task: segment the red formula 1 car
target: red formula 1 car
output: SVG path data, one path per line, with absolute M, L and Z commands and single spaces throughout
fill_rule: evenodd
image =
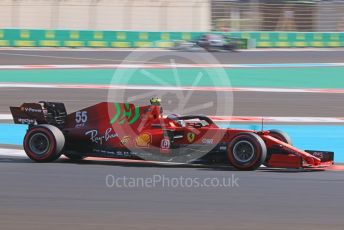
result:
M 63 154 L 72 160 L 80 160 L 87 156 L 98 157 L 133 159 L 142 159 L 152 161 L 156 161 L 210 164 L 218 163 L 231 165 L 240 170 L 254 170 L 263 165 L 268 167 L 287 168 L 316 168 L 329 166 L 333 164 L 334 153 L 323 151 L 303 151 L 292 146 L 290 139 L 287 134 L 277 130 L 263 131 L 258 131 L 224 128 L 217 126 L 209 117 L 201 115 L 194 115 L 182 116 L 174 115 L 162 116 L 162 109 L 159 105 L 137 106 L 133 104 L 102 102 L 87 108 L 68 114 L 63 103 L 47 102 L 25 103 L 18 107 L 11 107 L 14 122 L 18 124 L 28 124 L 29 126 L 23 142 L 24 149 L 29 158 L 38 162 L 50 162 L 56 160 Z

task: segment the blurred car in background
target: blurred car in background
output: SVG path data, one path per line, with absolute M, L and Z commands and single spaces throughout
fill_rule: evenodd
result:
M 194 51 L 205 50 L 209 52 L 220 51 L 230 51 L 235 52 L 239 49 L 240 45 L 240 39 L 233 38 L 220 34 L 205 34 L 194 40 L 188 41 L 176 41 L 174 46 L 172 49 L 176 50 L 189 51 Z

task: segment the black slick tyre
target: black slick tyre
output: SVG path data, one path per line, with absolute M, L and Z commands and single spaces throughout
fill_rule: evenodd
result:
M 61 130 L 54 126 L 45 124 L 46 125 L 41 125 L 35 126 L 29 129 L 26 134 L 24 138 L 23 144 L 24 150 L 29 158 L 34 161 L 39 162 L 51 162 L 57 159 L 61 156 L 65 143 L 65 138 Z
M 265 161 L 267 154 L 267 149 L 265 144 L 261 137 L 254 133 L 241 133 L 234 138 L 228 145 L 227 155 L 230 162 L 236 169 L 249 171 L 250 170 L 255 170 L 261 166 Z

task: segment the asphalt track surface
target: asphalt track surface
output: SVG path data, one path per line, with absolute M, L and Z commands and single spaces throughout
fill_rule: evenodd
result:
M 33 163 L 26 159 L 2 156 L 0 160 L 0 179 L 1 183 L 0 198 L 1 203 L 0 214 L 1 229 L 25 229 L 29 230 L 46 229 L 165 229 L 262 229 L 302 229 L 306 230 L 325 229 L 343 229 L 344 221 L 342 217 L 343 205 L 342 192 L 344 187 L 343 172 L 313 172 L 266 170 L 251 172 L 240 172 L 227 168 L 217 168 L 157 166 L 152 164 L 84 161 L 84 163 L 73 163 L 66 160 L 61 160 L 55 163 L 43 164 Z M 160 182 L 146 187 L 139 186 L 134 188 L 127 188 L 122 180 L 115 186 L 111 180 L 105 181 L 108 175 L 118 178 L 125 176 L 129 178 L 153 178 L 158 176 L 166 178 L 196 178 L 203 183 L 204 178 L 214 178 L 221 182 L 223 178 L 230 178 L 234 181 L 227 187 L 194 187 L 176 182 L 173 186 L 166 181 L 164 185 Z
M 62 51 L 29 50 L 0 50 L 0 65 L 35 65 L 64 64 L 121 64 L 125 58 L 134 51 L 123 51 L 119 50 L 113 51 L 78 51 L 76 48 L 75 51 Z M 215 52 L 211 53 L 217 63 L 228 64 L 249 64 L 272 63 L 329 63 L 342 62 L 344 59 L 344 50 L 322 51 L 317 51 L 307 50 L 305 51 L 259 51 L 227 52 Z M 159 56 L 159 58 L 151 61 L 153 63 L 171 63 L 171 58 L 176 63 L 192 63 L 191 61 L 181 57 L 184 52 L 166 51 L 146 51 L 137 51 L 143 54 L 148 52 L 153 56 Z M 206 52 L 194 52 L 194 56 L 207 57 L 208 53 Z M 138 65 L 143 63 L 137 62 Z M 211 59 L 207 64 L 212 61 Z
M 233 115 L 238 116 L 279 116 L 310 117 L 314 116 L 323 117 L 337 117 L 342 115 L 344 104 L 344 94 L 338 94 L 297 93 L 276 93 L 254 92 L 235 92 L 231 93 L 225 92 L 218 92 L 196 91 L 192 92 L 191 97 L 183 107 L 179 108 L 178 106 L 184 98 L 180 99 L 178 94 L 187 95 L 189 91 L 175 92 L 168 92 L 160 91 L 153 94 L 146 90 L 116 90 L 116 92 L 110 93 L 106 90 L 92 89 L 47 89 L 29 88 L 25 89 L 21 88 L 2 88 L 0 91 L 0 113 L 4 114 L 9 113 L 8 105 L 17 106 L 24 102 L 34 102 L 43 100 L 64 102 L 68 111 L 71 112 L 87 107 L 102 101 L 115 101 L 116 97 L 123 98 L 139 98 L 133 103 L 144 104 L 148 104 L 149 100 L 152 96 L 162 94 L 163 106 L 166 112 L 183 114 L 183 111 L 189 108 L 196 108 L 191 113 L 214 115 L 229 115 L 224 113 L 229 110 L 220 110 L 224 106 L 233 106 Z M 225 105 L 216 104 L 221 97 L 233 97 L 233 104 Z M 208 107 L 204 108 L 197 106 L 214 102 Z
M 0 156 L 0 219 L 1 229 L 170 229 L 303 229 L 307 230 L 326 229 L 343 229 L 344 223 L 343 215 L 344 207 L 343 195 L 344 185 L 343 172 L 313 172 L 270 170 L 261 170 L 254 172 L 240 172 L 225 168 L 216 168 L 159 166 L 149 164 L 87 161 L 83 163 L 74 163 L 63 160 L 47 164 L 36 164 L 25 158 Z M 234 115 L 309 116 L 342 116 L 343 100 L 342 94 L 295 94 L 234 92 Z M 24 101 L 51 100 L 64 101 L 70 111 L 92 104 L 107 97 L 107 93 L 100 90 L 20 89 L 0 89 L 0 113 L 8 113 L 8 105 L 18 105 Z M 0 51 L 0 64 L 112 64 L 120 62 L 129 52 L 67 52 L 9 51 Z M 180 186 L 176 188 L 158 186 L 154 188 L 107 188 L 106 183 L 106 175 L 118 177 L 148 178 L 158 174 L 171 178 L 207 178 L 237 177 L 239 187 L 185 188 Z M 214 55 L 223 63 L 282 63 L 337 62 L 344 60 L 343 51 L 323 52 L 265 52 L 218 53 Z M 194 93 L 195 99 L 190 100 L 190 106 L 200 101 L 214 97 L 211 93 L 202 96 Z M 128 95 L 137 95 L 140 91 L 127 91 Z M 60 58 L 38 57 L 43 55 L 48 56 L 60 56 Z M 166 55 L 166 60 L 158 60 L 168 63 L 170 58 Z M 173 103 L 165 107 L 173 109 Z M 206 109 L 206 115 L 212 109 Z M 3 52 L 15 54 L 9 55 Z

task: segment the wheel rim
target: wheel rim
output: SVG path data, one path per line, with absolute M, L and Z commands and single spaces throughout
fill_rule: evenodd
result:
M 253 145 L 248 141 L 244 141 L 244 140 L 236 143 L 233 148 L 233 155 L 236 161 L 243 163 L 246 163 L 252 160 L 255 154 L 255 150 Z
M 32 152 L 37 155 L 42 155 L 46 153 L 48 151 L 49 147 L 49 140 L 47 136 L 45 134 L 41 133 L 36 133 L 31 136 L 29 140 L 29 147 Z

